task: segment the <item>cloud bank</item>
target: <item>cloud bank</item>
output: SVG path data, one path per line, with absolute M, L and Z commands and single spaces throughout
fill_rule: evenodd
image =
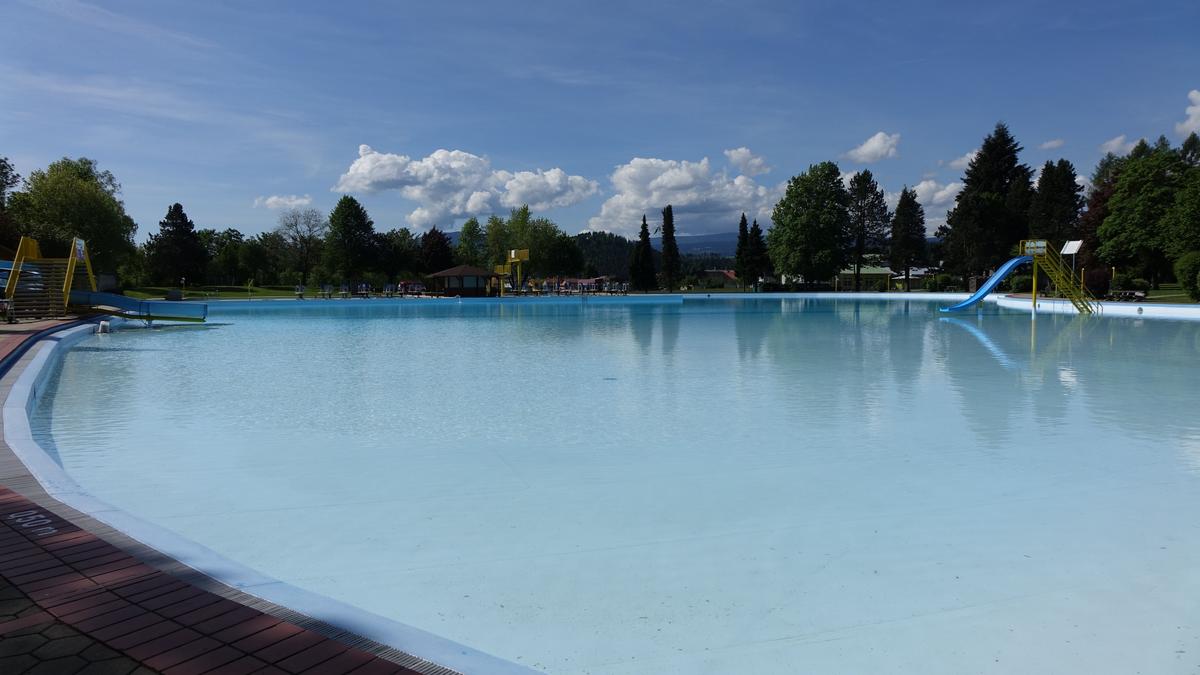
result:
M 283 209 L 296 208 L 310 205 L 313 201 L 310 195 L 306 194 L 302 196 L 294 195 L 282 195 L 260 196 L 255 199 L 253 205 L 256 208 L 263 207 L 274 210 L 279 209 Z
M 749 219 L 758 219 L 764 229 L 769 226 L 771 210 L 783 194 L 785 183 L 772 186 L 759 184 L 749 173 L 763 170 L 766 165 L 753 153 L 739 149 L 725 152 L 733 167 L 740 171 L 734 176 L 725 170 L 715 171 L 707 157 L 697 161 L 650 158 L 634 158 L 614 170 L 610 177 L 613 194 L 602 204 L 600 214 L 589 220 L 589 230 L 608 231 L 628 236 L 637 235 L 643 213 L 652 222 L 659 220 L 661 209 L 668 204 L 672 205 L 679 234 L 699 234 L 735 231 L 741 213 L 745 212 Z
M 898 145 L 900 141 L 900 133 L 890 134 L 880 131 L 869 138 L 860 145 L 844 154 L 845 158 L 858 163 L 871 163 L 898 156 Z
M 1062 139 L 1052 139 L 1041 143 L 1038 147 L 1039 149 L 1044 150 L 1056 149 L 1062 147 L 1066 142 Z
M 378 152 L 367 145 L 359 145 L 359 156 L 339 179 L 333 190 L 337 192 L 375 193 L 393 190 L 419 206 L 406 217 L 411 225 L 423 228 L 450 221 L 459 217 L 485 215 L 495 212 L 498 206 L 512 207 L 527 203 L 534 212 L 573 205 L 596 194 L 599 189 L 597 182 L 567 173 L 561 169 L 511 172 L 503 170 L 493 170 L 488 159 L 465 151 L 440 149 L 423 158 L 414 159 L 405 155 Z

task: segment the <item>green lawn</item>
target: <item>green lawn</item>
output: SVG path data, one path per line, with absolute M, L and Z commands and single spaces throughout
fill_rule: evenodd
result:
M 1163 283 L 1158 290 L 1152 290 L 1147 293 L 1147 302 L 1177 303 L 1184 304 L 1196 304 L 1196 301 L 1187 295 L 1177 283 Z

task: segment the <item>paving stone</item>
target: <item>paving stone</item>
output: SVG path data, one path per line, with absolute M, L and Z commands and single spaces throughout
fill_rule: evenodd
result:
M 100 661 L 120 657 L 119 653 L 101 644 L 93 644 L 79 654 L 88 661 Z
M 67 656 L 78 655 L 95 642 L 89 638 L 81 635 L 71 637 L 54 639 L 47 642 L 32 653 L 40 659 L 47 660 Z
M 0 657 L 7 657 L 22 654 L 30 654 L 45 644 L 47 640 L 39 634 L 35 634 L 16 637 L 7 637 L 0 641 Z
M 21 654 L 12 656 L 0 658 L 0 673 L 22 673 L 31 667 L 37 664 L 38 660 L 30 654 Z
M 24 673 L 23 675 L 72 675 L 87 665 L 87 662 L 78 656 L 72 656 L 68 657 L 42 661 Z
M 131 659 L 120 657 L 118 658 L 90 663 L 74 675 L 128 675 L 138 668 L 137 663 Z

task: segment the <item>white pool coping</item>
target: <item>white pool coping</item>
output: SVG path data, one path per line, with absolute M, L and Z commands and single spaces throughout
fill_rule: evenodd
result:
M 31 348 L 32 358 L 19 374 L 3 404 L 3 439 L 49 496 L 84 514 L 104 523 L 198 571 L 240 591 L 461 673 L 494 673 L 498 675 L 530 675 L 539 671 L 485 653 L 411 626 L 371 613 L 349 604 L 280 581 L 230 559 L 162 527 L 121 510 L 95 497 L 75 482 L 57 461 L 40 446 L 32 435 L 30 419 L 61 356 L 70 346 L 94 333 L 95 324 L 88 324 L 62 330 L 40 340 Z

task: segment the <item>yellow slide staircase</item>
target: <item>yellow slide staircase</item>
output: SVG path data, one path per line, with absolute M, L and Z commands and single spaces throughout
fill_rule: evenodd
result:
M 71 252 L 67 258 L 44 258 L 37 240 L 27 237 L 21 237 L 5 287 L 5 297 L 11 305 L 14 316 L 20 318 L 52 318 L 67 315 L 71 289 L 96 291 L 96 282 L 87 254 L 86 245 L 82 239 L 76 238 L 72 241 Z
M 1087 290 L 1082 281 L 1077 279 L 1058 253 L 1052 248 L 1046 240 L 1025 240 L 1020 243 L 1021 252 L 1033 258 L 1034 281 L 1033 294 L 1035 304 L 1037 299 L 1037 273 L 1039 269 L 1044 272 L 1060 293 L 1070 301 L 1081 314 L 1092 314 L 1100 311 L 1101 306 L 1097 299 Z

